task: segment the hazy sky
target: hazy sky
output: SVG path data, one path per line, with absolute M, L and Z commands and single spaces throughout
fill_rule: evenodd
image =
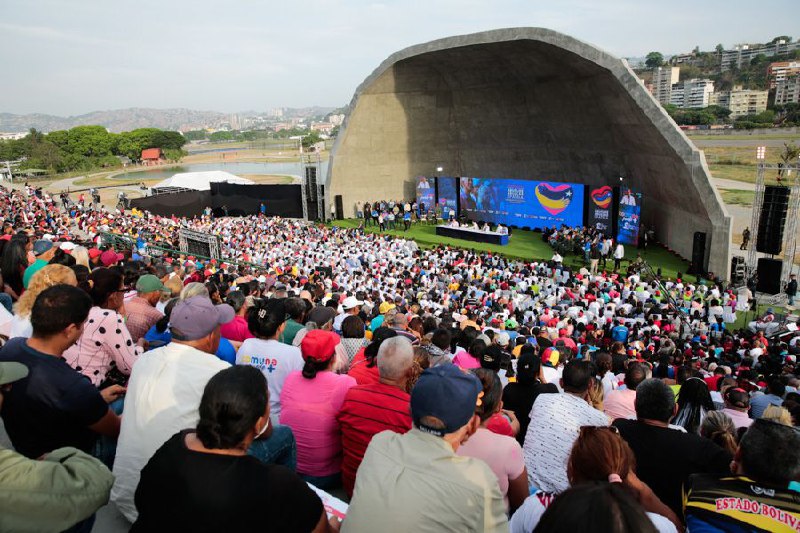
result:
M 638 57 L 655 50 L 668 54 L 690 51 L 697 44 L 705 51 L 720 43 L 728 47 L 741 42 L 762 42 L 784 33 L 799 39 L 798 0 L 677 0 L 667 1 L 633 0 L 463 0 L 393 1 L 319 0 L 288 1 L 230 0 L 141 0 L 126 2 L 110 0 L 2 0 L 0 7 L 0 61 L 5 75 L 0 87 L 0 112 L 72 115 L 98 110 L 131 107 L 182 107 L 229 112 L 315 105 L 338 106 L 349 102 L 357 85 L 390 54 L 407 46 L 447 36 L 506 27 L 533 26 L 553 29 L 593 44 L 621 57 Z

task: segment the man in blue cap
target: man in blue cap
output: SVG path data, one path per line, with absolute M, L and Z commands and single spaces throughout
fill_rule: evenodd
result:
M 508 530 L 504 501 L 495 476 L 485 463 L 473 458 L 455 456 L 455 452 L 479 427 L 479 418 L 474 414 L 482 387 L 476 376 L 464 372 L 450 363 L 424 370 L 412 392 L 410 402 L 413 427 L 406 435 L 385 431 L 373 437 L 357 473 L 354 495 L 342 526 L 342 532 L 376 531 L 397 532 L 430 530 L 460 532 L 480 531 L 491 532 Z

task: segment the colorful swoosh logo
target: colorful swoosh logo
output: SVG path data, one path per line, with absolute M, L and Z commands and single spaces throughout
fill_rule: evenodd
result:
M 612 190 L 610 186 L 604 186 L 597 189 L 591 190 L 591 197 L 593 201 L 598 207 L 603 209 L 607 209 L 611 203 L 612 199 Z
M 545 210 L 552 215 L 557 215 L 566 209 L 570 203 L 573 195 L 572 186 L 565 184 L 555 186 L 545 183 L 541 183 L 537 185 L 535 192 L 537 199 Z

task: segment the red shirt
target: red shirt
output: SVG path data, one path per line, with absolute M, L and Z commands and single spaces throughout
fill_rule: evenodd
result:
M 388 430 L 403 434 L 412 428 L 412 422 L 410 411 L 410 395 L 394 386 L 379 383 L 357 386 L 348 390 L 337 418 L 341 430 L 343 455 L 341 467 L 342 481 L 348 495 L 352 496 L 357 471 L 368 445 L 375 434 Z
M 364 353 L 365 348 L 361 348 L 356 354 L 350 364 L 350 368 L 348 375 L 354 378 L 359 385 L 375 384 L 379 382 L 379 373 L 377 364 L 369 368 Z
M 486 428 L 494 433 L 515 438 L 516 436 L 510 423 L 504 414 L 499 412 L 492 415 L 487 421 Z

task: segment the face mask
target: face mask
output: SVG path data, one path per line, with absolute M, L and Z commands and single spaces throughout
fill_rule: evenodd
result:
M 272 421 L 268 418 L 266 423 L 260 432 L 257 433 L 254 439 L 257 439 L 262 436 L 265 432 L 270 426 Z

